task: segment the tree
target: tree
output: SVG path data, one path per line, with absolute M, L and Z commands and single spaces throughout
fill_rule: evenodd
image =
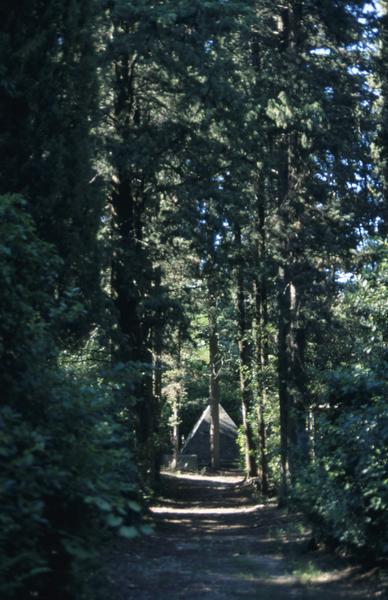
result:
M 57 327 L 57 335 L 63 339 L 62 345 L 79 343 L 96 323 L 102 307 L 102 297 L 100 291 L 100 251 L 97 237 L 102 211 L 102 196 L 95 168 L 97 150 L 92 128 L 96 125 L 99 82 L 97 76 L 97 60 L 95 46 L 98 4 L 94 1 L 62 3 L 54 0 L 43 5 L 38 2 L 24 2 L 11 6 L 4 2 L 1 9 L 1 27 L 2 82 L 0 93 L 0 104 L 2 137 L 0 144 L 1 157 L 0 193 L 20 193 L 27 200 L 41 239 L 53 244 L 62 259 L 56 283 L 56 293 L 62 298 L 66 311 Z M 15 69 L 15 56 L 19 58 Z
M 379 230 L 383 236 L 387 234 L 387 225 L 388 217 L 386 212 L 388 193 L 388 86 L 387 79 L 388 49 L 388 7 L 386 2 L 380 2 L 382 13 L 380 18 L 379 29 L 380 52 L 378 57 L 377 70 L 381 87 L 382 97 L 382 105 L 380 119 L 380 127 L 378 139 L 378 145 L 380 150 L 379 163 L 379 168 L 382 185 L 382 195 L 380 207 L 379 222 Z
M 362 197 L 350 183 L 356 178 L 355 165 L 357 158 L 362 161 L 363 152 L 360 140 L 350 132 L 357 131 L 361 80 L 358 74 L 351 73 L 347 66 L 356 58 L 350 44 L 361 40 L 358 18 L 363 3 L 353 3 L 352 11 L 332 5 L 332 12 L 313 3 L 289 2 L 281 10 L 272 33 L 272 68 L 276 65 L 277 89 L 267 103 L 267 115 L 276 127 L 272 129 L 270 145 L 273 155 L 270 167 L 276 171 L 278 207 L 277 212 L 277 258 L 279 266 L 279 316 L 278 355 L 283 487 L 286 488 L 289 477 L 294 481 L 302 464 L 308 460 L 308 431 L 307 422 L 309 398 L 306 357 L 306 346 L 314 320 L 313 294 L 321 295 L 325 280 L 324 269 L 330 267 L 333 260 L 341 261 L 355 241 L 355 224 L 346 219 L 346 209 L 351 196 L 358 203 Z M 336 99 L 334 111 L 329 104 L 332 95 Z M 343 232 L 345 244 L 339 242 L 339 231 Z M 340 144 L 338 136 L 339 127 L 344 134 Z M 334 73 L 332 65 L 338 61 L 338 71 Z M 352 114 L 347 110 L 350 103 L 354 108 Z M 328 279 L 326 290 L 331 287 Z M 344 130 L 345 121 L 349 129 Z M 330 55 L 330 63 L 325 57 Z

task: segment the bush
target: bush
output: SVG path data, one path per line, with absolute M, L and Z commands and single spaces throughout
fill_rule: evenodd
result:
M 387 283 L 388 265 L 386 244 L 378 240 L 373 240 L 364 251 L 374 259 L 369 260 L 361 274 L 346 286 L 336 308 L 338 322 L 342 328 L 341 340 L 347 339 L 346 350 L 352 350 L 341 367 L 323 374 L 324 384 L 319 403 L 322 408 L 317 412 L 315 420 L 315 459 L 298 483 L 295 492 L 296 501 L 310 517 L 314 524 L 319 537 L 345 545 L 365 556 L 379 558 L 388 554 L 388 386 L 386 380 L 387 358 L 386 344 L 388 317 L 388 290 Z
M 58 308 L 55 301 L 56 268 L 60 262 L 50 246 L 38 239 L 31 218 L 27 215 L 25 202 L 18 196 L 1 197 L 0 210 L 0 385 L 3 393 L 0 411 L 0 479 L 1 501 L 0 526 L 0 598 L 26 598 L 31 596 L 40 599 L 74 598 L 75 584 L 78 590 L 84 572 L 101 537 L 114 530 L 127 537 L 134 537 L 142 528 L 138 526 L 140 509 L 137 479 L 130 451 L 130 429 L 127 422 L 117 413 L 117 390 L 122 384 L 110 375 L 103 377 L 95 366 L 79 371 L 67 367 L 59 359 L 55 330 L 58 314 L 66 310 L 63 304 Z
M 386 402 L 381 398 L 375 398 L 372 403 L 345 412 L 334 419 L 329 415 L 320 415 L 317 419 L 316 458 L 296 485 L 295 496 L 298 503 L 314 524 L 317 536 L 331 542 L 344 545 L 366 557 L 380 558 L 388 553 L 388 464 L 386 452 L 388 445 L 388 416 Z
M 0 518 L 0 557 L 2 581 L 0 585 L 1 597 L 11 597 L 15 590 L 34 590 L 39 598 L 70 597 L 76 568 L 78 573 L 87 567 L 98 541 L 112 529 L 133 537 L 138 531 L 132 526 L 139 521 L 138 486 L 128 447 L 120 425 L 113 418 L 111 391 L 102 385 L 96 386 L 81 385 L 79 380 L 74 381 L 67 375 L 56 371 L 43 373 L 35 391 L 44 383 L 48 390 L 45 394 L 47 405 L 45 413 L 40 415 L 41 422 L 32 425 L 7 405 L 1 408 L 0 415 L 0 451 L 3 467 L 0 474 L 0 483 L 2 490 L 2 512 Z

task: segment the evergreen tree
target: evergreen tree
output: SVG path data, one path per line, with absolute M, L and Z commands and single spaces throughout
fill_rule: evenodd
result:
M 379 36 L 380 48 L 380 54 L 378 60 L 378 73 L 381 84 L 382 100 L 381 118 L 378 144 L 380 148 L 379 167 L 383 189 L 379 218 L 379 230 L 383 236 L 387 236 L 387 225 L 388 217 L 387 213 L 388 185 L 388 86 L 387 79 L 388 57 L 388 7 L 386 2 L 380 2 L 382 14 L 380 18 Z
M 351 132 L 357 131 L 361 91 L 361 77 L 349 70 L 357 56 L 353 46 L 361 43 L 359 19 L 364 3 L 357 2 L 347 6 L 319 6 L 315 3 L 289 2 L 279 14 L 273 34 L 278 43 L 271 54 L 277 71 L 276 92 L 268 99 L 267 114 L 278 129 L 272 143 L 277 174 L 279 285 L 279 389 L 281 416 L 283 482 L 286 486 L 288 467 L 294 480 L 302 463 L 308 459 L 308 437 L 307 419 L 309 400 L 306 357 L 306 343 L 311 329 L 313 304 L 310 299 L 320 295 L 323 285 L 328 292 L 324 269 L 330 269 L 333 260 L 341 261 L 355 240 L 354 233 L 356 224 L 346 217 L 350 201 L 357 203 L 362 199 L 352 183 L 359 175 L 355 166 L 363 157 L 360 139 Z M 335 98 L 335 110 L 331 102 L 331 98 Z
M 0 49 L 2 69 L 0 97 L 1 141 L 0 193 L 21 193 L 28 202 L 41 238 L 55 246 L 62 260 L 55 291 L 62 300 L 66 313 L 57 325 L 59 337 L 63 337 L 65 344 L 82 339 L 96 322 L 101 307 L 99 250 L 97 239 L 102 209 L 102 199 L 94 166 L 96 159 L 96 147 L 92 129 L 96 119 L 98 93 L 97 64 L 95 48 L 95 32 L 98 6 L 94 0 L 61 2 L 54 1 L 43 4 L 39 2 L 23 2 L 16 5 L 2 4 Z
M 95 38 L 98 4 L 93 1 L 37 2 L 2 3 L 0 33 L 1 72 L 0 99 L 1 135 L 0 139 L 1 285 L 0 347 L 1 361 L 0 381 L 2 389 L 0 450 L 3 460 L 1 466 L 2 509 L 0 529 L 0 595 L 5 598 L 26 597 L 70 599 L 83 583 L 76 574 L 84 573 L 98 531 L 105 532 L 111 527 L 126 529 L 134 520 L 135 510 L 128 510 L 126 503 L 137 494 L 133 464 L 128 451 L 128 435 L 118 425 L 110 381 L 86 349 L 86 338 L 91 347 L 96 345 L 96 326 L 104 327 L 101 311 L 102 297 L 98 234 L 102 219 L 101 196 L 94 166 L 98 158 L 93 132 L 99 95 Z
M 386 522 L 384 443 L 386 434 L 383 374 L 387 364 L 384 348 L 386 258 L 382 237 L 386 234 L 388 175 L 387 1 L 376 12 L 365 0 L 287 0 L 279 5 L 269 1 L 169 0 L 159 2 L 76 0 L 21 1 L 0 6 L 0 387 L 0 454 L 8 460 L 0 474 L 4 498 L 0 524 L 0 595 L 72 599 L 95 535 L 113 530 L 130 539 L 141 532 L 137 463 L 143 483 L 156 486 L 162 450 L 170 451 L 169 430 L 172 424 L 173 455 L 177 458 L 181 439 L 210 400 L 212 468 L 219 469 L 219 401 L 241 426 L 241 443 L 246 475 L 260 478 L 263 493 L 277 487 L 282 502 L 291 494 L 315 522 L 319 534 L 380 556 L 386 544 L 382 531 Z

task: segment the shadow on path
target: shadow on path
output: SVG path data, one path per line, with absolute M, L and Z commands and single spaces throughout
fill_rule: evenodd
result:
M 251 488 L 236 474 L 219 476 L 179 475 L 164 474 L 163 497 L 151 508 L 155 522 L 155 533 L 149 537 L 133 541 L 121 541 L 108 558 L 108 564 L 102 576 L 101 594 L 96 592 L 96 600 L 149 600 L 186 599 L 225 600 L 234 598 L 264 600 L 290 599 L 361 600 L 387 598 L 382 588 L 371 575 L 339 559 L 318 553 L 306 552 L 308 533 L 297 519 L 276 508 L 274 504 L 261 504 L 254 501 Z

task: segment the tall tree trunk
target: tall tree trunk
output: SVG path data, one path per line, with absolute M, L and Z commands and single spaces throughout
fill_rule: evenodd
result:
M 210 443 L 211 465 L 214 470 L 220 469 L 220 448 L 219 415 L 220 392 L 219 385 L 219 378 L 221 365 L 218 341 L 217 310 L 217 305 L 215 291 L 209 280 L 208 283 L 208 314 L 209 336 L 209 398 L 211 418 L 210 439 Z
M 250 345 L 247 338 L 248 332 L 245 304 L 245 297 L 242 249 L 241 230 L 239 224 L 235 224 L 235 231 L 236 249 L 238 254 L 237 275 L 237 297 L 238 329 L 239 337 L 238 341 L 240 360 L 240 384 L 242 404 L 242 413 L 245 448 L 245 458 L 246 472 L 248 477 L 258 477 L 257 465 L 254 454 L 254 438 L 249 416 L 253 407 L 252 376 L 252 355 Z
M 153 329 L 153 388 L 154 410 L 155 429 L 154 433 L 158 440 L 159 428 L 159 424 L 161 417 L 162 383 L 162 362 L 163 340 L 163 328 L 159 310 L 159 318 L 156 319 L 156 323 Z M 155 449 L 155 476 L 158 481 L 160 479 L 161 457 L 160 444 Z M 161 293 L 161 272 L 160 268 L 156 268 L 155 273 L 155 294 L 158 295 Z
M 113 179 L 111 198 L 115 244 L 115 250 L 112 265 L 112 285 L 118 317 L 119 331 L 119 340 L 114 357 L 125 364 L 142 365 L 133 388 L 129 389 L 128 393 L 137 400 L 133 413 L 135 417 L 136 444 L 138 459 L 142 466 L 144 475 L 151 483 L 155 477 L 155 461 L 154 434 L 155 426 L 152 372 L 152 353 L 147 344 L 147 339 L 150 332 L 140 309 L 140 301 L 146 291 L 147 272 L 151 273 L 151 267 L 143 247 L 143 232 L 142 217 L 145 201 L 143 186 L 139 184 L 139 178 L 134 182 L 128 166 L 121 159 L 121 144 L 125 144 L 132 125 L 136 118 L 134 110 L 134 93 L 135 59 L 130 60 L 128 54 L 124 53 L 115 63 L 115 120 L 119 142 L 113 160 L 113 166 L 116 172 Z M 144 364 L 149 365 L 149 369 L 144 369 Z
M 256 251 L 256 268 L 257 272 L 254 283 L 256 330 L 256 361 L 258 404 L 259 459 L 260 463 L 261 487 L 263 494 L 267 494 L 269 489 L 268 484 L 269 477 L 268 470 L 268 464 L 266 446 L 266 432 L 265 413 L 267 401 L 266 371 L 268 367 L 268 317 L 267 294 L 267 285 L 265 269 L 266 263 L 266 243 L 265 220 L 265 210 L 264 197 L 257 194 L 256 230 L 257 234 Z
M 292 130 L 284 134 L 281 154 L 283 167 L 280 171 L 279 186 L 279 227 L 281 239 L 281 263 L 279 271 L 279 319 L 278 352 L 279 391 L 281 434 L 281 459 L 282 481 L 280 496 L 280 503 L 285 501 L 289 482 L 293 483 L 299 470 L 307 456 L 306 401 L 306 391 L 304 369 L 304 354 L 305 334 L 302 324 L 302 294 L 304 259 L 301 253 L 300 240 L 301 215 L 304 209 L 303 186 L 303 166 L 300 154 L 300 139 L 296 130 Z M 282 10 L 283 30 L 286 55 L 286 66 L 294 65 L 299 51 L 302 5 L 299 0 L 290 3 Z
M 290 475 L 293 483 L 296 479 L 299 470 L 308 459 L 309 454 L 308 447 L 308 430 L 307 423 L 308 417 L 304 365 L 305 334 L 304 329 L 300 322 L 301 301 L 298 295 L 299 291 L 294 281 L 290 281 L 290 325 L 288 341 L 289 369 L 289 375 L 288 379 L 290 403 L 289 424 L 289 436 L 290 444 L 289 459 Z
M 387 0 L 381 0 L 380 5 L 381 16 L 380 17 L 380 57 L 379 64 L 382 104 L 380 122 L 380 131 L 378 141 L 380 149 L 380 166 L 383 194 L 383 200 L 381 204 L 379 224 L 378 222 L 379 233 L 384 240 L 388 235 L 388 4 Z
M 136 265 L 136 271 L 141 270 L 144 265 L 145 258 L 141 246 L 141 239 L 134 225 L 139 216 L 135 213 L 130 184 L 125 180 L 121 179 L 115 184 L 111 199 L 115 215 L 116 234 L 118 238 L 115 254 L 112 264 L 112 284 L 114 292 L 119 324 L 119 344 L 115 351 L 115 359 L 125 364 L 139 365 L 149 364 L 150 368 L 136 378 L 135 386 L 127 392 L 137 399 L 134 409 L 135 419 L 136 441 L 140 459 L 144 464 L 144 469 L 148 474 L 149 478 L 153 479 L 155 475 L 154 441 L 153 437 L 155 424 L 152 373 L 152 354 L 146 344 L 146 331 L 139 312 L 139 300 L 143 291 L 132 282 L 141 280 L 134 272 L 132 265 Z
M 178 458 L 180 446 L 179 441 L 179 435 L 180 437 L 179 428 L 179 416 L 180 398 L 180 394 L 178 389 L 173 400 L 172 415 L 173 424 L 172 425 L 172 445 L 173 453 L 172 468 L 176 469 L 178 465 Z
M 294 482 L 299 468 L 308 458 L 307 405 L 307 400 L 304 361 L 305 363 L 305 332 L 302 317 L 302 295 L 304 260 L 300 254 L 298 241 L 293 240 L 292 231 L 295 222 L 299 217 L 302 202 L 298 196 L 298 178 L 297 139 L 295 135 L 289 135 L 287 142 L 287 166 L 284 172 L 282 201 L 279 210 L 279 215 L 282 233 L 282 261 L 279 271 L 279 286 L 278 305 L 279 309 L 278 354 L 279 392 L 281 435 L 281 459 L 282 481 L 280 497 L 282 503 L 285 499 L 289 483 Z
M 279 504 L 283 505 L 287 499 L 289 481 L 288 458 L 288 428 L 289 412 L 288 379 L 288 364 L 287 341 L 289 326 L 289 312 L 288 289 L 287 280 L 285 274 L 285 267 L 279 268 L 279 281 L 278 304 L 279 315 L 278 330 L 278 380 L 279 398 L 280 420 L 280 447 L 281 469 L 281 483 L 279 493 Z
M 182 338 L 181 329 L 179 326 L 178 330 L 177 353 L 177 362 L 178 384 L 173 400 L 172 414 L 173 424 L 172 431 L 173 453 L 173 468 L 177 468 L 178 462 L 178 458 L 180 447 L 180 430 L 179 426 L 180 410 L 182 399 Z
M 290 231 L 288 237 L 287 259 L 288 267 L 287 271 L 289 276 L 287 282 L 288 290 L 287 297 L 289 302 L 288 315 L 287 347 L 288 361 L 288 385 L 289 411 L 288 415 L 289 463 L 291 482 L 294 483 L 299 470 L 308 459 L 307 404 L 305 373 L 305 332 L 302 313 L 303 291 L 304 280 L 308 272 L 299 239 L 292 231 L 300 227 L 301 215 L 305 208 L 301 182 L 303 178 L 301 159 L 299 153 L 300 140 L 296 131 L 288 135 L 288 181 L 287 185 L 289 202 L 288 216 L 292 218 L 289 223 Z

